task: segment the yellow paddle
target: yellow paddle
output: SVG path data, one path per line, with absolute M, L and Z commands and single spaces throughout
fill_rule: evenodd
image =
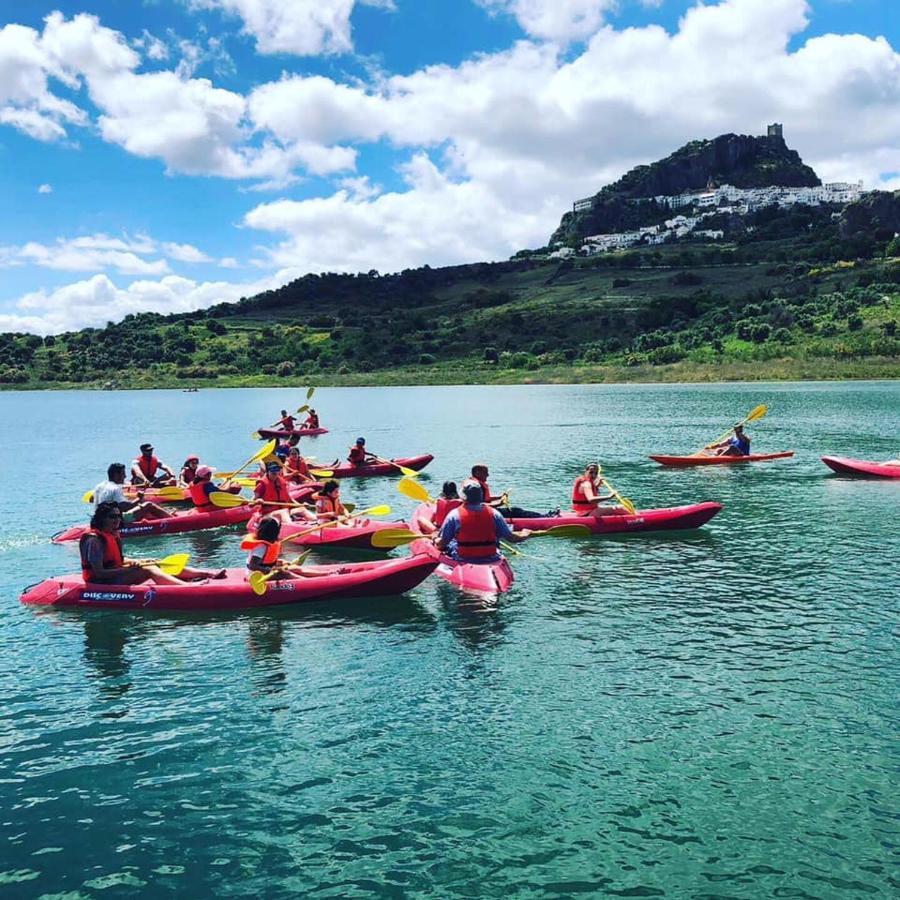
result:
M 273 453 L 277 445 L 277 441 L 273 439 L 269 441 L 240 467 L 232 472 L 224 473 L 218 473 L 221 478 L 232 478 L 245 470 L 254 463 Z
M 179 501 L 184 499 L 184 489 L 174 486 L 170 486 L 158 488 L 133 486 L 123 486 L 126 493 L 133 493 L 139 490 L 146 492 L 153 492 L 155 496 L 154 499 L 164 501 L 168 500 Z M 94 494 L 93 489 L 86 492 L 82 497 L 82 502 L 88 503 L 92 503 Z
M 327 520 L 284 539 L 283 543 L 294 541 L 307 535 L 323 529 L 329 527 L 348 521 L 359 516 L 382 516 L 389 515 L 392 511 L 390 505 L 380 505 L 372 507 L 332 520 Z
M 153 565 L 159 568 L 168 575 L 178 576 L 184 570 L 189 560 L 189 554 L 185 553 L 173 554 L 161 559 L 149 559 L 133 560 L 129 561 L 131 565 L 140 566 Z
M 248 576 L 248 581 L 254 593 L 259 596 L 263 595 L 267 592 L 269 580 L 282 572 L 294 569 L 299 569 L 302 564 L 308 556 L 310 551 L 307 550 L 299 556 L 291 563 L 284 566 L 273 568 L 270 572 L 266 573 L 254 571 Z
M 374 532 L 371 538 L 371 543 L 373 547 L 381 549 L 392 549 L 412 542 L 418 539 L 422 539 L 423 535 L 415 533 L 407 529 L 397 528 L 399 529 L 385 529 Z
M 708 444 L 696 453 L 701 453 L 705 450 L 711 449 L 726 439 L 733 431 L 737 427 L 762 418 L 766 415 L 768 409 L 765 404 L 761 404 L 756 407 L 740 422 L 731 427 L 715 440 Z
M 636 508 L 631 500 L 622 496 L 611 484 L 604 475 L 603 480 L 604 484 L 611 494 L 618 500 L 620 504 L 628 513 L 633 515 L 636 514 Z M 602 473 L 602 467 L 598 465 L 598 475 Z
M 397 483 L 397 488 L 400 493 L 412 499 L 422 503 L 430 503 L 435 502 L 424 486 L 410 478 L 403 478 Z
M 399 464 L 394 461 L 375 456 L 371 455 L 377 462 L 391 465 L 397 468 L 405 476 L 409 478 L 413 478 L 417 477 L 419 473 L 414 470 Z
M 234 494 L 218 491 L 209 494 L 208 498 L 211 504 L 219 508 L 226 509 L 255 504 L 255 500 L 249 500 Z M 300 502 L 270 502 L 266 501 L 264 505 L 269 506 L 289 508 L 299 508 L 307 505 Z

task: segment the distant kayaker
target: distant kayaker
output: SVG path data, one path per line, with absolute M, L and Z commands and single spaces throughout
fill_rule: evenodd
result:
M 82 577 L 86 583 L 124 585 L 136 585 L 150 580 L 158 584 L 179 585 L 198 578 L 218 577 L 212 573 L 187 568 L 183 570 L 181 578 L 166 573 L 153 564 L 139 560 L 125 559 L 119 529 L 123 516 L 116 503 L 108 502 L 99 504 L 90 522 L 90 529 L 82 535 L 79 544 L 82 567 Z
M 559 513 L 559 509 L 554 510 L 544 513 L 508 506 L 508 496 L 507 491 L 498 496 L 492 494 L 487 480 L 490 473 L 486 464 L 480 463 L 472 466 L 470 477 L 463 481 L 463 492 L 468 484 L 477 484 L 481 489 L 485 504 L 496 509 L 506 518 L 536 518 L 551 517 Z
M 179 481 L 185 486 L 189 486 L 194 480 L 196 471 L 199 466 L 200 460 L 199 455 L 195 454 L 191 454 L 185 459 L 179 475 Z
M 719 444 L 715 445 L 716 455 L 720 456 L 724 455 L 737 456 L 749 456 L 750 452 L 751 438 L 745 434 L 742 424 L 734 425 L 732 436 Z
M 140 456 L 133 461 L 131 472 L 131 479 L 133 484 L 140 484 L 154 487 L 175 485 L 176 479 L 172 469 L 158 459 L 153 453 L 154 447 L 149 443 L 145 443 L 140 446 Z
M 464 501 L 462 505 L 449 511 L 434 540 L 436 547 L 463 562 L 485 563 L 496 561 L 499 557 L 498 547 L 501 540 L 517 543 L 525 540 L 532 533 L 528 530 L 513 530 L 500 513 L 483 502 L 483 491 L 477 483 L 471 482 L 463 486 Z
M 376 457 L 365 449 L 366 439 L 363 437 L 357 437 L 355 444 L 351 447 L 347 458 L 349 462 L 355 466 L 362 466 L 370 462 L 376 461 Z
M 293 431 L 296 426 L 296 420 L 295 416 L 288 414 L 287 410 L 282 409 L 281 412 L 281 417 L 278 423 L 278 427 L 282 430 L 289 432 Z
M 246 568 L 251 572 L 260 572 L 267 575 L 275 568 L 286 568 L 275 577 L 279 579 L 289 579 L 301 577 L 316 577 L 324 573 L 304 571 L 298 563 L 290 563 L 281 556 L 282 543 L 279 539 L 282 524 L 275 516 L 264 516 L 258 523 L 254 533 L 249 534 L 241 543 L 241 549 L 250 551 Z
M 575 479 L 572 494 L 572 511 L 581 516 L 601 515 L 599 504 L 614 499 L 614 495 L 610 493 L 600 497 L 599 491 L 604 483 L 600 475 L 600 466 L 596 463 L 591 463 L 585 469 L 582 475 Z
M 310 429 L 317 429 L 320 427 L 319 422 L 319 418 L 315 409 L 310 408 L 308 412 L 307 417 L 304 423 L 304 427 Z
M 121 463 L 112 463 L 107 470 L 108 480 L 97 485 L 92 491 L 94 510 L 104 503 L 114 503 L 123 515 L 123 520 L 129 522 L 142 520 L 167 518 L 173 515 L 162 507 L 150 501 L 144 501 L 144 495 L 142 491 L 138 492 L 136 500 L 128 500 L 125 495 L 123 486 L 126 479 L 126 466 Z
M 316 507 L 316 516 L 319 521 L 330 520 L 335 520 L 343 517 L 347 517 L 348 513 L 340 498 L 340 487 L 337 480 L 333 479 L 326 481 L 319 493 L 315 495 Z
M 286 479 L 295 484 L 299 484 L 312 482 L 313 480 L 309 473 L 309 468 L 307 462 L 301 454 L 298 447 L 295 446 L 290 449 L 284 465 L 283 474 Z

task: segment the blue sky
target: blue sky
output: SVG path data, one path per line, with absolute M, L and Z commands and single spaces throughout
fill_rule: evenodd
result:
M 593 192 L 634 165 L 664 155 L 689 139 L 732 131 L 761 134 L 769 121 L 784 121 L 786 138 L 826 180 L 864 179 L 867 187 L 900 187 L 900 20 L 894 0 L 552 0 L 92 0 L 0 2 L 0 330 L 51 332 L 99 324 L 137 310 L 183 311 L 252 293 L 311 271 L 354 271 L 505 258 L 525 246 L 542 246 L 573 199 Z

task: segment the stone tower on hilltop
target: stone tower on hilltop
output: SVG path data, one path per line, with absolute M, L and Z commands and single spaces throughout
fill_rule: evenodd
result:
M 783 127 L 781 123 L 774 123 L 767 126 L 767 137 L 783 139 Z

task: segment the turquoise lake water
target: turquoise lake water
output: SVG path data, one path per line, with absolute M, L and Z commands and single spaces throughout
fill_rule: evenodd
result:
M 539 509 L 566 504 L 575 474 L 597 457 L 616 486 L 643 508 L 717 499 L 726 507 L 698 532 L 530 543 L 531 558 L 515 558 L 516 585 L 495 603 L 466 597 L 433 578 L 406 597 L 217 616 L 39 610 L 18 604 L 23 586 L 78 567 L 76 549 L 49 545 L 48 535 L 86 516 L 80 495 L 101 480 L 109 461 L 129 461 L 145 439 L 174 467 L 192 450 L 221 469 L 233 468 L 255 450 L 249 432 L 303 402 L 302 390 L 0 393 L 4 429 L 0 438 L 0 491 L 5 525 L 0 545 L 0 896 L 508 897 L 649 896 L 689 898 L 898 896 L 898 599 L 900 595 L 900 484 L 835 477 L 818 460 L 825 453 L 881 460 L 900 452 L 900 383 L 884 383 L 320 389 L 313 401 L 330 433 L 303 444 L 325 464 L 362 434 L 379 455 L 436 454 L 422 479 L 432 492 L 479 460 L 489 462 L 493 489 L 512 488 L 514 503 Z M 695 450 L 759 403 L 771 410 L 751 431 L 757 452 L 794 449 L 795 458 L 746 468 L 662 470 L 646 454 Z M 131 542 L 136 556 L 189 550 L 197 563 L 239 565 L 238 530 Z M 362 504 L 389 502 L 400 515 L 413 508 L 387 478 L 344 482 L 345 497 Z

